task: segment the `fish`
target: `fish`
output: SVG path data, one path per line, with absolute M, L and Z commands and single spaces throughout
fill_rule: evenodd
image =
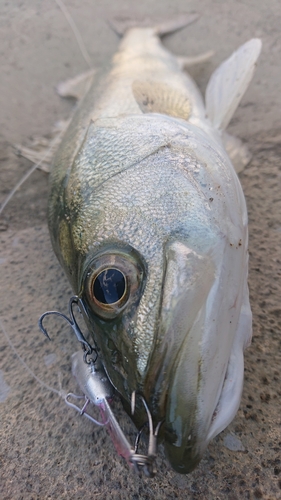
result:
M 155 424 L 161 422 L 159 440 L 163 442 L 166 456 L 173 469 L 182 475 L 191 472 L 200 461 L 210 441 L 232 421 L 239 407 L 243 384 L 243 352 L 251 340 L 251 312 L 247 282 L 248 266 L 248 236 L 246 203 L 234 165 L 245 164 L 245 148 L 225 131 L 252 77 L 261 48 L 261 40 L 253 39 L 244 44 L 216 69 L 207 85 L 205 103 L 194 81 L 184 70 L 185 64 L 192 64 L 192 59 L 173 56 L 161 43 L 161 37 L 188 24 L 194 16 L 152 26 L 114 25 L 123 36 L 119 48 L 108 67 L 95 71 L 90 89 L 80 103 L 56 152 L 50 176 L 50 191 L 48 205 L 48 223 L 53 249 L 82 307 L 82 313 L 107 376 L 121 398 L 124 408 L 130 414 L 131 394 L 141 394 L 143 399 L 136 403 L 132 419 L 138 428 L 146 421 L 145 401 Z

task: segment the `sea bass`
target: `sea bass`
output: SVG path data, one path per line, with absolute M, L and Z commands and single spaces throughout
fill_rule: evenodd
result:
M 243 382 L 243 351 L 251 339 L 251 314 L 247 281 L 248 259 L 247 210 L 240 183 L 225 147 L 227 137 L 224 131 L 251 79 L 261 47 L 261 41 L 255 38 L 242 46 L 214 72 L 207 87 L 205 105 L 196 84 L 183 70 L 185 60 L 174 56 L 162 46 L 159 37 L 185 23 L 168 23 L 153 27 L 128 27 L 109 68 L 96 73 L 91 88 L 76 111 L 55 157 L 51 174 L 48 218 L 52 243 L 56 254 L 83 306 L 83 314 L 106 372 L 128 412 L 132 393 L 141 394 L 148 406 L 155 423 L 162 422 L 160 435 L 164 443 L 166 455 L 173 468 L 180 473 L 190 472 L 199 462 L 210 440 L 231 422 L 239 406 Z M 139 427 L 147 419 L 141 402 L 135 409 L 133 419 Z

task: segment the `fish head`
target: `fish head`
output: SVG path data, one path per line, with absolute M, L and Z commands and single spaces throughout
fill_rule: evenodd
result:
M 159 264 L 147 262 L 134 248 L 109 245 L 100 250 L 86 267 L 81 295 L 86 311 L 86 321 L 98 347 L 109 378 L 123 399 L 125 407 L 129 414 L 131 396 L 134 391 L 142 393 L 148 403 L 155 424 L 163 420 L 162 436 L 169 461 L 178 472 L 186 473 L 191 471 L 199 462 L 211 438 L 231 420 L 240 400 L 243 376 L 243 359 L 241 343 L 236 345 L 234 350 L 230 350 L 229 343 L 218 338 L 219 321 L 211 321 L 208 306 L 212 307 L 211 318 L 216 312 L 211 301 L 215 283 L 215 265 L 211 257 L 198 254 L 180 240 L 166 243 L 163 252 L 163 259 L 159 258 Z M 137 426 L 143 424 L 146 418 L 141 404 L 136 407 L 134 419 Z M 220 313 L 221 327 L 226 328 L 231 320 Z
M 153 151 L 144 151 L 138 139 L 134 151 L 104 152 L 104 141 L 100 151 L 97 136 L 103 132 L 95 130 L 88 132 L 87 143 L 92 147 L 90 152 L 84 149 L 77 155 L 76 162 L 65 184 L 63 215 L 59 224 L 59 257 L 76 292 L 84 305 L 85 319 L 94 339 L 109 379 L 121 396 L 125 409 L 130 413 L 131 396 L 134 390 L 145 397 L 155 425 L 162 421 L 161 433 L 168 459 L 175 470 L 182 473 L 190 472 L 199 462 L 210 440 L 231 421 L 238 408 L 243 380 L 243 349 L 246 339 L 242 334 L 241 312 L 244 306 L 246 329 L 248 333 L 250 316 L 245 285 L 247 263 L 246 230 L 242 223 L 236 226 L 231 220 L 221 220 L 211 208 L 207 193 L 210 183 L 206 182 L 206 164 L 198 160 L 189 147 L 179 153 L 179 146 L 164 138 L 162 143 L 145 142 Z M 125 135 L 112 126 L 105 129 L 108 143 L 119 148 Z M 104 161 L 111 162 L 112 170 L 103 177 L 93 169 L 93 161 L 101 163 L 99 151 Z M 140 427 L 147 419 L 140 401 L 136 406 L 133 420 Z M 224 209 L 230 197 L 221 190 L 217 201 Z M 129 136 L 131 145 L 134 130 L 131 126 Z M 159 141 L 163 138 L 163 123 Z M 126 165 L 126 158 L 130 158 L 130 164 Z
M 130 415 L 130 404 L 132 393 L 136 391 L 144 396 L 149 406 L 155 425 L 162 420 L 162 437 L 168 459 L 176 472 L 185 473 L 192 471 L 201 459 L 209 441 L 231 421 L 238 408 L 241 395 L 243 376 L 243 348 L 241 342 L 231 349 L 229 338 L 221 340 L 218 333 L 219 325 L 224 329 L 231 320 L 220 313 L 220 319 L 211 322 L 210 318 L 216 313 L 210 297 L 215 286 L 215 265 L 211 258 L 196 253 L 180 240 L 166 243 L 158 266 L 147 262 L 134 248 L 107 247 L 88 264 L 81 295 L 87 315 L 86 320 L 98 347 L 108 376 L 122 398 L 126 410 Z M 141 404 L 136 406 L 133 420 L 139 428 L 147 419 Z M 213 311 L 208 313 L 209 305 Z

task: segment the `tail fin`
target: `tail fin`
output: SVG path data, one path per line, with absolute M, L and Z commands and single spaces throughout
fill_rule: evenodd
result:
M 152 28 L 156 34 L 160 37 L 174 32 L 183 28 L 197 20 L 199 16 L 195 12 L 190 14 L 182 14 L 175 17 L 169 20 L 162 22 L 158 23 L 154 23 L 150 18 L 145 18 L 141 20 L 137 20 L 127 17 L 122 17 L 120 16 L 112 18 L 109 23 L 112 28 L 119 36 L 123 36 L 127 30 L 134 28 Z

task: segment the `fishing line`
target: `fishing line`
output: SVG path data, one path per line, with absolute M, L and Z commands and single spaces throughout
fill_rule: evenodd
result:
M 92 69 L 92 64 L 91 59 L 88 53 L 80 33 L 70 13 L 65 5 L 62 0 L 54 0 L 62 12 L 66 19 L 73 33 L 81 53 L 87 65 Z M 33 173 L 44 161 L 48 156 L 51 151 L 53 146 L 53 141 L 45 154 L 38 163 L 32 166 L 14 187 L 4 201 L 0 208 L 0 216 L 3 211 L 16 192 Z M 58 136 L 63 135 L 64 131 Z
M 59 391 L 56 389 L 48 385 L 39 378 L 30 368 L 24 360 L 18 353 L 11 339 L 4 326 L 4 324 L 1 318 L 0 319 L 0 326 L 4 334 L 9 345 L 13 351 L 16 356 L 30 374 L 38 383 L 40 385 L 49 391 L 52 392 L 65 399 L 67 393 L 63 390 L 63 389 Z
M 0 208 L 0 214 L 2 213 L 4 209 L 7 205 L 16 192 L 21 186 L 32 174 L 42 163 L 48 155 L 51 150 L 51 146 L 47 152 L 41 160 L 30 168 L 19 181 L 10 192 L 3 203 Z
M 62 389 L 58 390 L 50 386 L 41 380 L 31 369 L 20 355 L 18 352 L 5 328 L 3 321 L 0 316 L 0 326 L 9 345 L 17 358 L 28 372 L 37 382 L 40 385 L 50 392 L 54 393 L 66 400 L 67 393 Z M 62 0 L 55 0 L 56 3 L 65 17 L 73 33 L 81 53 L 86 63 L 91 70 L 92 67 L 92 63 L 79 31 L 70 13 Z M 64 131 L 63 129 L 58 135 L 55 140 L 51 142 L 50 146 L 42 157 L 40 161 L 36 163 L 27 171 L 10 192 L 0 207 L 0 216 L 16 192 L 33 173 L 48 157 L 50 152 L 52 151 L 54 142 L 63 135 Z
M 61 10 L 65 17 L 74 35 L 82 55 L 85 61 L 91 70 L 92 64 L 91 59 L 88 53 L 80 33 L 71 15 L 66 6 L 63 2 L 62 0 L 55 0 L 56 3 Z

